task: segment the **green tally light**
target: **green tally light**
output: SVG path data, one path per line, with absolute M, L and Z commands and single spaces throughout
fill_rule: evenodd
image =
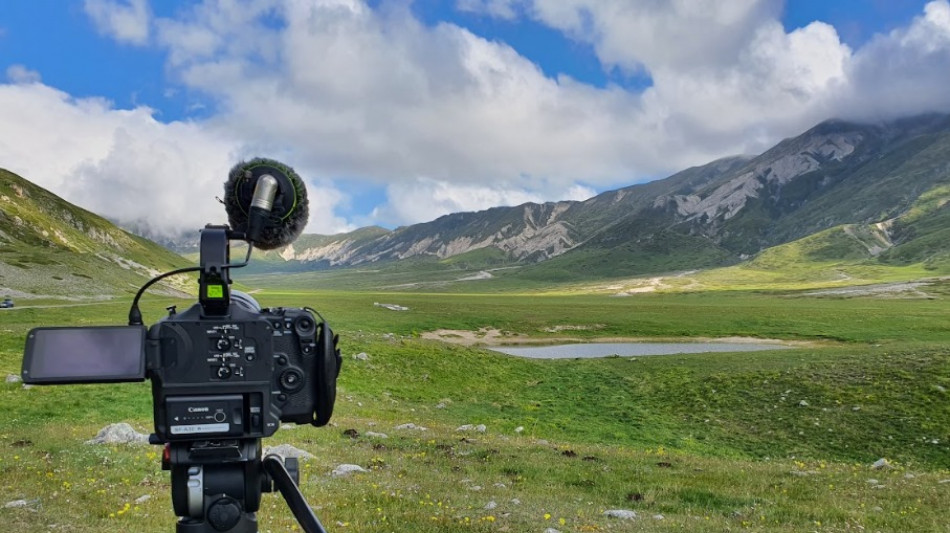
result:
M 219 299 L 224 298 L 224 289 L 223 285 L 207 285 L 207 298 L 214 298 Z

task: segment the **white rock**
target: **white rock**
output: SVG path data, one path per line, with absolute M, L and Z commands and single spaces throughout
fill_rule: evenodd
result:
M 148 442 L 148 436 L 137 432 L 128 423 L 117 423 L 107 426 L 99 431 L 93 439 L 86 441 L 86 444 L 113 444 L 117 443 L 130 444 L 140 444 Z
M 560 531 L 554 528 L 546 528 L 544 531 L 544 533 L 561 533 Z
M 524 427 L 522 426 L 517 426 L 514 431 L 519 434 L 523 432 L 524 431 Z
M 400 425 L 396 426 L 395 429 L 404 429 L 422 431 L 426 431 L 429 429 L 423 426 L 412 423 L 407 423 Z
M 394 429 L 399 430 L 405 429 L 412 430 L 423 431 L 427 431 L 427 428 L 423 427 L 424 426 L 419 426 L 413 423 L 405 423 L 407 424 L 402 424 L 395 427 Z
M 370 438 L 387 439 L 388 435 L 384 433 L 369 431 L 368 431 L 363 435 Z
M 663 520 L 665 519 L 664 515 L 660 514 L 655 514 L 657 515 L 653 515 L 653 519 L 656 520 Z
M 370 359 L 369 355 L 364 352 L 359 352 L 361 353 L 356 354 L 352 355 L 354 360 L 366 361 Z
M 802 407 L 806 407 L 810 405 L 809 404 L 806 400 L 802 399 L 798 404 L 798 406 Z
M 3 506 L 7 509 L 20 508 L 24 508 L 29 506 L 30 502 L 24 499 L 19 499 L 21 500 L 16 500 L 8 502 Z
M 489 510 L 489 511 L 494 509 L 497 508 L 498 504 L 494 501 L 490 501 L 484 506 L 484 510 Z
M 881 458 L 872 464 L 872 469 L 884 469 L 892 467 L 890 463 L 886 458 Z
M 457 428 L 456 431 L 460 432 L 473 431 L 483 433 L 487 431 L 487 427 L 483 424 L 476 425 L 470 424 L 466 424 Z
M 273 447 L 266 447 L 263 452 L 263 455 L 274 454 L 281 456 L 284 458 L 294 458 L 306 460 L 315 458 L 315 456 L 305 451 L 288 444 L 281 444 Z
M 362 467 L 358 465 L 350 464 L 341 464 L 332 471 L 332 475 L 335 477 L 340 477 L 349 475 L 355 473 L 367 473 L 368 471 Z
M 152 495 L 146 494 L 142 496 L 141 496 L 135 500 L 134 501 L 135 504 L 142 504 L 150 500 L 151 496 Z
M 13 374 L 7 374 L 5 382 L 8 383 L 18 383 L 22 381 L 20 376 Z
M 636 519 L 638 516 L 635 511 L 629 510 L 624 510 L 619 509 L 615 510 L 608 510 L 603 513 L 606 517 L 628 520 Z

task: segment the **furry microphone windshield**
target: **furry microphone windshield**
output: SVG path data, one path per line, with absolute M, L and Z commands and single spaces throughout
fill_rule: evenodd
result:
M 261 176 L 270 175 L 276 179 L 278 185 L 272 208 L 267 214 L 258 239 L 253 242 L 256 247 L 263 250 L 271 250 L 290 244 L 303 232 L 309 217 L 309 207 L 304 182 L 292 168 L 277 161 L 264 158 L 256 158 L 249 161 L 239 163 L 232 168 L 225 184 L 224 202 L 229 224 L 233 230 L 244 233 L 248 232 L 248 226 L 252 201 L 256 185 Z

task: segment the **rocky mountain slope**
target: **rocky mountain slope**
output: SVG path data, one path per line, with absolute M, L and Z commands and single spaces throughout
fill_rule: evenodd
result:
M 728 158 L 686 170 L 661 180 L 610 191 L 581 202 L 534 203 L 443 216 L 436 220 L 388 231 L 373 227 L 334 237 L 308 236 L 270 258 L 283 265 L 271 268 L 295 270 L 363 265 L 400 260 L 470 256 L 489 265 L 499 263 L 533 265 L 529 270 L 560 270 L 597 276 L 634 274 L 709 267 L 740 262 L 767 248 L 844 224 L 878 224 L 887 248 L 917 239 L 921 236 L 891 222 L 908 210 L 923 196 L 950 182 L 950 115 L 933 114 L 877 124 L 859 124 L 835 120 L 824 122 L 799 136 L 784 141 L 759 156 Z M 930 233 L 934 224 L 917 222 L 914 227 Z
M 188 265 L 183 258 L 149 241 L 120 229 L 105 219 L 75 206 L 13 173 L 0 169 L 0 296 L 9 296 L 17 299 L 50 296 L 81 299 L 102 298 L 133 293 L 148 279 L 161 272 Z M 157 289 L 169 293 L 194 292 L 191 280 L 173 278 Z

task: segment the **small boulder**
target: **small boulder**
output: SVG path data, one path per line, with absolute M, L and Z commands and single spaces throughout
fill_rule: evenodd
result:
M 305 460 L 314 459 L 315 456 L 305 451 L 288 444 L 280 444 L 280 445 L 264 448 L 263 455 L 265 457 L 270 454 L 278 455 L 284 458 L 295 458 L 299 460 Z
M 618 509 L 616 510 L 608 510 L 603 513 L 606 517 L 619 519 L 626 520 L 632 520 L 638 518 L 637 512 L 630 510 L 626 510 Z
M 23 499 L 18 499 L 20 500 L 15 500 L 8 502 L 2 507 L 6 509 L 26 508 L 30 506 L 31 504 L 36 502 L 36 500 L 32 501 L 33 502 Z
M 417 425 L 413 423 L 407 423 L 396 426 L 395 429 L 400 430 L 404 429 L 408 430 L 427 431 L 427 428 Z
M 341 464 L 335 468 L 332 472 L 332 476 L 336 477 L 340 477 L 347 476 L 354 473 L 366 473 L 369 471 L 358 465 L 350 464 Z
M 878 470 L 891 468 L 890 462 L 886 458 L 882 458 L 874 462 L 871 466 L 872 468 Z
M 136 432 L 128 423 L 117 423 L 107 426 L 99 431 L 93 439 L 86 441 L 86 444 L 148 444 L 148 435 Z

